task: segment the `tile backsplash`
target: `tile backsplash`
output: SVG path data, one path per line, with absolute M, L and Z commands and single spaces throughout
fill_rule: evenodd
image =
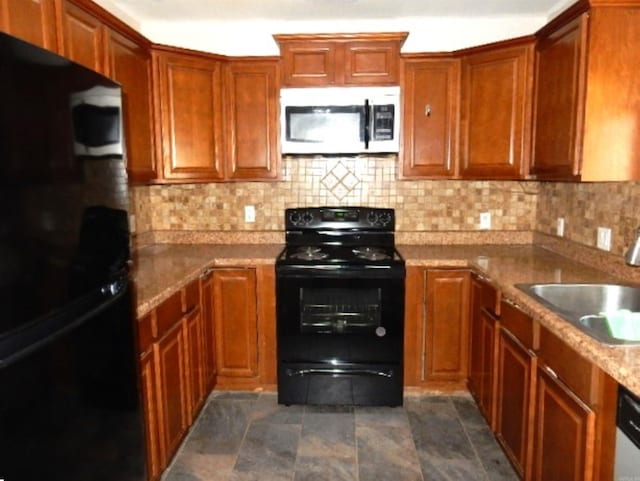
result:
M 288 207 L 331 205 L 362 205 L 396 208 L 397 231 L 461 231 L 478 230 L 480 212 L 492 213 L 492 230 L 533 230 L 538 192 L 538 183 L 499 181 L 462 181 L 452 180 L 414 181 L 397 179 L 397 160 L 395 156 L 376 157 L 286 157 L 284 161 L 283 180 L 276 182 L 253 182 L 139 186 L 132 189 L 134 228 L 137 233 L 168 230 L 205 231 L 283 231 L 283 211 Z M 246 223 L 243 216 L 245 205 L 254 205 L 256 209 L 256 223 Z
M 565 238 L 587 246 L 596 246 L 596 228 L 600 226 L 612 228 L 612 253 L 621 254 L 632 241 L 640 221 L 640 182 L 590 183 L 433 180 L 398 180 L 396 156 L 374 157 L 285 157 L 283 163 L 283 177 L 281 181 L 138 186 L 131 189 L 133 230 L 139 235 L 155 231 L 259 231 L 270 232 L 283 230 L 283 210 L 288 207 L 328 205 L 360 205 L 396 208 L 397 232 L 451 232 L 478 231 L 480 212 L 490 212 L 492 216 L 492 230 L 515 231 L 536 231 L 555 235 L 557 217 L 565 218 Z M 244 205 L 254 205 L 256 209 L 256 223 L 244 223 Z
M 610 228 L 612 232 L 612 254 L 623 254 L 635 237 L 636 230 L 640 224 L 640 182 L 570 183 L 540 182 L 535 229 L 543 233 L 555 235 L 557 218 L 562 216 L 565 220 L 565 239 L 589 246 L 596 246 L 596 235 L 598 226 Z

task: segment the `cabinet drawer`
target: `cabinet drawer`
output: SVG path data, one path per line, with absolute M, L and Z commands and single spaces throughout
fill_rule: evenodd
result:
M 184 303 L 183 312 L 187 313 L 193 310 L 195 307 L 200 305 L 200 294 L 199 283 L 197 280 L 192 282 L 184 288 Z
M 156 338 L 160 338 L 177 322 L 182 318 L 182 295 L 181 291 L 178 291 L 157 307 L 156 311 L 157 319 L 157 329 Z
M 474 302 L 476 304 L 477 310 L 484 309 L 494 317 L 498 317 L 500 314 L 500 295 L 497 289 L 487 281 L 484 277 L 474 274 L 473 278 Z
M 540 330 L 540 345 L 538 353 L 543 362 L 568 386 L 579 397 L 588 404 L 592 405 L 597 402 L 598 380 L 599 369 L 589 361 L 582 357 L 562 340 L 541 325 Z
M 139 352 L 141 355 L 146 352 L 150 348 L 154 338 L 155 329 L 155 320 L 153 315 L 154 314 L 150 313 L 138 319 L 138 340 Z
M 519 309 L 509 301 L 503 300 L 500 307 L 502 326 L 509 331 L 528 349 L 537 349 L 539 346 L 539 324 L 533 320 L 530 316 Z

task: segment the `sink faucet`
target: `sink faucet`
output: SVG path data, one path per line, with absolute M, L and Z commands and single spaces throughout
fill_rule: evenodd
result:
M 625 260 L 628 265 L 639 267 L 640 265 L 640 228 L 638 228 L 635 241 L 634 242 L 626 253 L 625 256 Z

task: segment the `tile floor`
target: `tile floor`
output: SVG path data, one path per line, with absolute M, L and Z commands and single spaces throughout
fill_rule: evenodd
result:
M 213 392 L 172 464 L 165 474 L 163 481 L 452 481 L 514 481 L 518 479 L 470 397 L 466 395 L 436 396 L 406 396 L 403 407 L 295 406 L 279 406 L 274 393 Z

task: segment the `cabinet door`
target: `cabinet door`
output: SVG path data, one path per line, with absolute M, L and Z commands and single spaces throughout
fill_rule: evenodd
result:
M 156 371 L 154 360 L 153 352 L 149 351 L 140 358 L 140 376 L 141 396 L 145 418 L 146 449 L 148 478 L 150 480 L 157 480 L 162 470 L 162 464 L 163 455 L 159 435 L 160 435 L 158 417 L 158 400 L 156 394 Z
M 161 426 L 163 453 L 162 465 L 166 466 L 176 451 L 188 426 L 187 417 L 187 408 L 186 347 L 184 327 L 182 322 L 177 322 L 154 346 L 155 363 L 158 370 L 158 403 L 161 415 Z
M 284 86 L 320 86 L 331 85 L 336 82 L 336 51 L 337 47 L 336 43 L 319 41 L 315 42 L 304 41 L 300 42 L 286 42 L 281 44 L 281 52 L 283 69 L 282 74 L 282 82 Z
M 468 386 L 478 405 L 482 404 L 483 381 L 485 376 L 485 353 L 484 340 L 483 317 L 495 312 L 498 300 L 498 294 L 495 288 L 478 276 L 473 275 L 471 279 L 470 324 L 470 340 L 469 373 Z
M 226 69 L 225 82 L 225 114 L 227 145 L 226 168 L 226 178 L 234 180 L 276 179 L 279 175 L 279 165 L 280 155 L 278 147 L 279 89 L 279 69 L 277 60 L 248 60 L 246 61 L 232 61 Z
M 154 154 L 151 72 L 151 57 L 147 47 L 138 44 L 126 37 L 109 29 L 108 34 L 109 77 L 121 84 L 123 93 L 124 119 L 124 124 L 127 152 L 127 169 L 129 180 L 134 181 L 146 181 L 156 179 L 157 175 Z
M 211 180 L 222 179 L 221 155 L 223 146 L 222 139 L 222 102 L 221 65 L 219 61 L 181 53 L 156 52 L 157 71 L 159 76 L 159 116 L 161 124 L 163 175 L 167 180 Z
M 595 417 L 594 412 L 561 382 L 557 379 L 552 371 L 541 365 L 537 371 L 537 383 L 536 412 L 533 454 L 532 480 L 537 481 L 559 480 L 568 481 L 592 481 L 592 476 Z
M 203 329 L 203 342 L 204 374 L 205 384 L 207 390 L 211 390 L 215 383 L 216 367 L 215 342 L 213 281 L 211 272 L 207 272 L 201 278 L 200 283 L 201 293 Z
M 203 337 L 203 330 L 202 313 L 199 306 L 191 311 L 185 318 L 186 339 L 187 357 L 187 375 L 189 402 L 188 423 L 191 424 L 202 406 L 208 392 L 205 385 Z
M 402 148 L 402 176 L 406 178 L 425 178 L 452 177 L 456 174 L 457 162 L 457 117 L 460 64 L 458 60 L 409 60 L 404 62 L 404 86 Z
M 481 345 L 480 346 L 481 352 L 479 400 L 478 405 L 480 410 L 485 417 L 490 427 L 495 431 L 495 421 L 497 381 L 497 349 L 499 326 L 498 320 L 483 307 L 479 316 Z
M 218 376 L 241 377 L 248 378 L 258 376 L 258 340 L 256 294 L 256 274 L 254 269 L 215 269 L 213 273 L 214 303 L 214 310 L 216 337 L 216 361 Z
M 578 160 L 581 154 L 583 113 L 579 106 L 584 97 L 584 66 L 586 62 L 586 43 L 587 15 L 575 19 L 538 41 L 536 48 L 536 68 L 535 85 L 533 151 L 530 173 L 538 178 L 573 179 L 579 174 Z
M 62 9 L 63 49 L 62 55 L 84 66 L 101 73 L 106 73 L 106 28 L 102 23 L 100 19 L 87 12 L 69 1 L 64 1 Z
M 433 381 L 461 381 L 466 379 L 468 366 L 468 347 L 469 325 L 468 321 L 469 289 L 469 272 L 462 270 L 428 270 L 426 274 L 425 322 L 426 342 L 426 379 Z
M 461 158 L 461 177 L 466 178 L 499 178 L 513 179 L 522 178 L 529 159 L 529 134 L 531 122 L 531 101 L 533 44 L 524 46 L 506 47 L 467 55 L 462 61 Z
M 498 374 L 496 404 L 496 436 L 522 479 L 528 479 L 528 464 L 530 457 L 531 440 L 532 404 L 531 397 L 534 392 L 536 357 L 518 341 L 512 333 L 501 327 L 498 344 Z
M 36 45 L 52 51 L 57 51 L 57 43 L 55 11 L 55 7 L 54 0 L 0 0 L 0 27 L 3 31 Z
M 344 84 L 389 85 L 397 84 L 399 80 L 399 66 L 400 46 L 398 41 L 357 41 L 344 43 Z

